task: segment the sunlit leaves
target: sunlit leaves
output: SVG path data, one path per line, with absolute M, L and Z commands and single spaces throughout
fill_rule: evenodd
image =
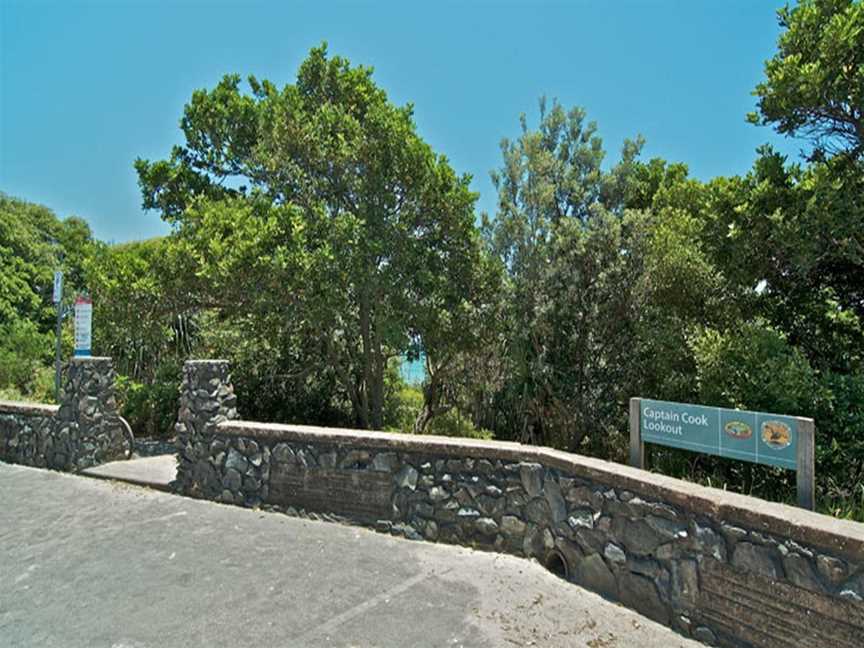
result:
M 804 0 L 794 7 L 785 7 L 778 11 L 779 22 L 784 29 L 778 43 L 778 52 L 765 63 L 766 80 L 758 85 L 754 93 L 758 96 L 758 113 L 748 116 L 752 122 L 772 125 L 781 133 L 811 140 L 814 148 L 813 155 L 819 159 L 842 152 L 853 158 L 864 158 L 864 23 L 864 4 L 858 0 Z

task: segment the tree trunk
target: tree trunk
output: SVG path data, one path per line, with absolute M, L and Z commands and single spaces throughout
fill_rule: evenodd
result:
M 372 334 L 371 337 L 373 345 L 372 351 L 373 363 L 373 383 L 370 387 L 372 395 L 371 402 L 371 415 L 373 428 L 379 430 L 383 429 L 384 425 L 383 415 L 384 403 L 384 377 L 387 360 L 382 350 L 382 345 L 377 318 L 373 318 Z
M 364 429 L 369 429 L 369 413 L 368 406 L 363 406 L 366 400 L 363 396 L 363 392 L 362 385 L 355 384 L 351 373 L 345 369 L 338 352 L 334 349 L 332 341 L 326 339 L 325 346 L 329 359 L 350 399 L 355 420 L 360 427 Z
M 424 403 L 414 423 L 413 430 L 413 434 L 424 434 L 432 418 L 432 410 Z
M 362 367 L 362 372 L 364 387 L 362 395 L 363 407 L 367 415 L 364 427 L 368 429 L 370 422 L 374 428 L 376 426 L 375 415 L 370 402 L 370 393 L 374 380 L 373 376 L 371 330 L 369 297 L 367 291 L 363 290 L 360 297 L 359 312 L 363 362 Z
M 382 350 L 382 346 L 377 319 L 368 289 L 363 289 L 360 300 L 360 323 L 363 348 L 363 377 L 365 385 L 364 394 L 364 404 L 368 417 L 368 421 L 372 429 L 383 430 L 384 386 L 384 378 L 386 359 Z
M 427 355 L 426 360 L 427 381 L 423 384 L 423 405 L 415 421 L 413 430 L 413 434 L 424 434 L 433 418 L 441 415 L 453 408 L 449 405 L 441 405 L 444 394 L 442 379 L 442 365 L 434 369 Z

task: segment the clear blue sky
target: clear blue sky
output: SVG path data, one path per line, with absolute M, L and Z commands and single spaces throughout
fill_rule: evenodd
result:
M 470 172 L 481 195 L 477 210 L 495 211 L 495 197 L 488 172 L 500 164 L 500 138 L 517 136 L 520 112 L 536 118 L 538 96 L 557 97 L 565 106 L 582 105 L 597 123 L 612 158 L 625 138 L 640 133 L 647 138 L 645 156 L 686 162 L 697 178 L 743 173 L 751 166 L 756 146 L 767 141 L 795 157 L 800 146 L 744 122 L 754 105 L 751 90 L 761 78 L 763 61 L 773 54 L 779 31 L 774 13 L 781 0 L 562 2 L 313 2 L 115 1 L 103 2 L 0 0 L 0 191 L 50 206 L 61 216 L 78 215 L 87 219 L 100 239 L 119 241 L 155 236 L 169 231 L 156 213 L 142 211 L 132 161 L 137 157 L 162 159 L 180 139 L 178 120 L 193 89 L 212 86 L 226 73 L 254 74 L 281 84 L 294 81 L 298 65 L 312 47 L 326 39 L 332 52 L 375 68 L 375 78 L 396 103 L 414 102 L 419 132 L 461 172 Z

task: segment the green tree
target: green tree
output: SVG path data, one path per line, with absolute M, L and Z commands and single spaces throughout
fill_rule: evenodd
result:
M 12 394 L 27 397 L 49 398 L 50 394 L 44 369 L 51 359 L 54 347 L 55 308 L 52 302 L 54 270 L 63 270 L 65 274 L 64 301 L 69 304 L 76 291 L 83 289 L 82 265 L 94 246 L 89 228 L 83 220 L 76 218 L 61 220 L 48 208 L 0 193 L 0 280 L 0 366 L 0 388 L 11 388 Z
M 58 265 L 58 249 L 54 242 L 61 225 L 52 212 L 46 208 L 0 194 L 0 265 L 4 269 L 0 276 L 0 323 L 9 323 L 24 319 L 35 323 L 44 333 L 51 329 L 51 310 L 50 306 L 53 271 Z
M 777 53 L 765 63 L 765 80 L 757 86 L 754 93 L 758 98 L 758 112 L 748 116 L 752 122 L 772 125 L 782 134 L 810 139 L 814 147 L 814 156 L 819 159 L 842 152 L 854 159 L 864 158 L 864 4 L 858 0 L 804 0 L 792 8 L 786 6 L 778 11 L 779 24 L 784 30 L 779 39 Z
M 758 112 L 749 116 L 752 122 L 773 125 L 778 132 L 810 140 L 814 148 L 810 166 L 786 165 L 784 158 L 764 147 L 752 173 L 742 180 L 732 179 L 731 201 L 718 209 L 718 226 L 730 228 L 728 239 L 721 247 L 738 256 L 742 269 L 754 268 L 751 277 L 760 275 L 766 286 L 765 302 L 773 321 L 790 320 L 785 327 L 793 344 L 803 344 L 812 362 L 844 371 L 860 365 L 864 311 L 864 175 L 864 4 L 857 0 L 804 0 L 793 8 L 786 7 L 778 12 L 782 32 L 776 55 L 765 63 L 766 79 L 757 86 Z
M 708 215 L 702 240 L 714 263 L 737 288 L 737 303 L 748 308 L 750 315 L 761 314 L 787 335 L 790 343 L 802 349 L 815 367 L 846 372 L 861 367 L 864 329 L 864 212 L 860 198 L 864 186 L 847 165 L 837 166 L 832 163 L 816 163 L 803 168 L 798 165 L 787 165 L 784 158 L 769 148 L 764 148 L 752 171 L 743 177 L 717 179 L 710 184 Z
M 159 208 L 194 249 L 199 275 L 211 282 L 212 296 L 244 294 L 231 309 L 246 309 L 282 330 L 284 322 L 308 341 L 319 346 L 352 405 L 357 425 L 377 428 L 383 425 L 385 372 L 389 359 L 408 348 L 412 335 L 430 340 L 439 332 L 433 327 L 463 324 L 459 319 L 411 316 L 416 295 L 435 303 L 435 289 L 449 283 L 463 286 L 472 283 L 478 256 L 464 251 L 472 246 L 474 195 L 468 189 L 470 177 L 456 175 L 445 158 L 437 154 L 417 135 L 411 106 L 395 107 L 372 79 L 372 70 L 338 57 L 329 58 L 325 46 L 313 49 L 300 67 L 296 83 L 279 90 L 270 82 L 250 78 L 251 95 L 242 92 L 238 76 L 227 76 L 211 91 L 195 91 L 180 123 L 187 143 L 173 150 L 169 161 L 136 163 L 146 207 Z M 440 309 L 453 302 L 443 295 L 437 302 Z
M 155 238 L 149 240 L 113 245 L 98 245 L 84 264 L 87 283 L 94 301 L 94 340 L 101 352 L 112 357 L 118 372 L 136 381 L 152 382 L 159 366 L 168 359 L 175 365 L 186 357 L 194 345 L 197 334 L 197 314 L 202 306 L 195 291 L 196 279 L 187 258 L 171 238 Z
M 644 271 L 639 281 L 641 307 L 637 325 L 638 342 L 632 351 L 633 362 L 641 368 L 638 393 L 666 400 L 690 401 L 696 398 L 694 377 L 697 366 L 687 340 L 700 327 L 726 327 L 730 322 L 739 321 L 747 297 L 735 289 L 714 263 L 704 239 L 708 214 L 708 192 L 703 184 L 689 177 L 686 166 L 655 159 L 636 168 L 628 202 L 650 214 L 645 250 Z
M 621 160 L 607 173 L 600 167 L 605 154 L 594 123 L 586 121 L 583 109 L 566 110 L 555 101 L 550 107 L 541 99 L 538 129 L 529 129 L 525 116 L 521 118 L 522 133 L 517 141 L 502 141 L 503 166 L 491 175 L 499 193 L 498 214 L 484 223 L 489 247 L 506 269 L 505 299 L 509 306 L 506 313 L 504 382 L 498 399 L 496 434 L 534 443 L 549 443 L 574 450 L 585 439 L 599 439 L 598 430 L 610 430 L 621 417 L 621 401 L 630 385 L 622 349 L 631 346 L 637 295 L 635 290 L 641 270 L 644 215 L 625 213 L 626 201 L 637 190 L 632 186 L 641 140 L 625 142 Z
M 816 376 L 804 355 L 788 343 L 783 334 L 758 318 L 723 332 L 712 329 L 704 329 L 690 341 L 696 361 L 696 380 L 700 401 L 710 405 L 762 411 L 776 411 L 792 415 L 811 416 L 814 412 L 814 403 L 818 400 Z
M 639 367 L 627 355 L 636 345 L 636 327 L 643 307 L 639 279 L 644 274 L 645 244 L 647 219 L 642 212 L 626 212 L 620 216 L 598 210 L 586 224 L 571 220 L 563 221 L 557 226 L 547 268 L 539 285 L 537 309 L 533 325 L 537 366 L 542 372 L 535 376 L 539 409 L 532 412 L 545 435 L 537 440 L 574 451 L 582 446 L 607 455 L 614 452 L 609 443 L 617 440 L 623 425 L 624 404 L 635 390 Z
M 427 376 L 422 384 L 423 403 L 414 422 L 413 431 L 418 434 L 424 434 L 432 420 L 459 406 L 464 392 L 476 378 L 475 360 L 478 354 L 498 341 L 499 328 L 497 323 L 501 314 L 501 268 L 483 249 L 479 234 L 472 226 L 472 231 L 459 238 L 468 244 L 459 249 L 459 256 L 452 254 L 446 259 L 439 257 L 431 247 L 425 252 L 431 255 L 426 266 L 433 271 L 425 273 L 423 289 L 412 296 L 412 302 L 405 305 L 411 314 L 412 345 L 408 357 L 423 357 Z M 444 268 L 444 264 L 451 264 L 455 272 Z

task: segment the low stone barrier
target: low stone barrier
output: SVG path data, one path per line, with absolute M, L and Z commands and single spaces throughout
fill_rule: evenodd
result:
M 111 358 L 84 357 L 72 359 L 68 367 L 67 378 L 61 392 L 60 406 L 0 401 L 0 461 L 75 472 L 99 464 L 128 457 L 131 453 L 133 439 L 127 423 L 120 417 L 114 397 L 114 374 Z
M 178 489 L 183 493 L 234 504 L 365 525 L 413 539 L 455 543 L 534 558 L 566 578 L 708 644 L 778 648 L 859 647 L 864 633 L 864 526 L 796 508 L 708 488 L 625 466 L 548 449 L 505 443 L 238 421 L 226 363 L 198 363 L 186 368 L 181 403 Z
M 54 433 L 54 423 L 59 407 L 50 405 L 0 401 L 0 460 L 13 463 L 64 470 L 69 469 L 69 460 L 72 455 L 71 445 L 68 439 L 58 439 Z

